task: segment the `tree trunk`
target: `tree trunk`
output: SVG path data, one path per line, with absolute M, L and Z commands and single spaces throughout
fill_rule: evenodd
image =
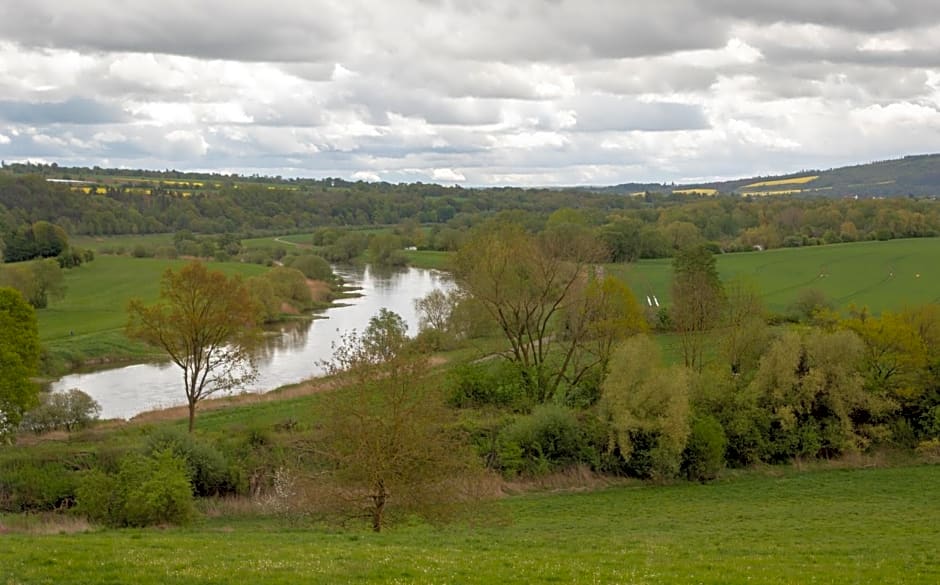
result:
M 384 508 L 386 503 L 387 495 L 383 480 L 380 479 L 376 487 L 376 492 L 372 497 L 373 502 L 372 519 L 372 525 L 373 531 L 377 533 L 381 531 Z
M 196 401 L 190 401 L 188 405 L 189 412 L 188 425 L 188 432 L 192 433 L 194 429 L 194 421 L 195 417 Z

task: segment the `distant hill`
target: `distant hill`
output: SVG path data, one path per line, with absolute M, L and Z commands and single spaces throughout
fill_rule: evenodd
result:
M 789 194 L 830 197 L 894 197 L 903 196 L 940 197 L 940 154 L 908 156 L 898 159 L 875 162 L 827 170 L 809 170 L 785 175 L 757 177 L 729 181 L 673 186 L 634 183 L 602 188 L 597 191 L 627 194 L 650 191 L 712 195 L 718 193 L 736 193 L 742 195 L 763 196 Z

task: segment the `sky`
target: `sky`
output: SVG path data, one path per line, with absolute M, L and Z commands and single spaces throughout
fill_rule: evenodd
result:
M 493 186 L 607 185 L 628 182 L 685 183 L 822 168 L 940 151 L 940 2 L 934 0 L 345 0 L 1 0 L 0 5 L 0 158 L 9 161 L 32 160 L 69 165 L 210 171 L 231 173 Z

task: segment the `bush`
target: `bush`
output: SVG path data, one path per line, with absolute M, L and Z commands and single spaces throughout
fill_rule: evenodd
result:
M 171 429 L 162 429 L 149 437 L 145 450 L 146 455 L 155 456 L 161 452 L 168 451 L 183 462 L 187 477 L 192 484 L 195 495 L 202 497 L 236 493 L 236 485 L 229 462 L 225 456 L 212 445 L 198 441 L 189 434 Z
M 136 258 L 146 258 L 153 257 L 154 251 L 141 244 L 136 244 L 132 250 L 132 256 Z
M 10 512 L 28 512 L 47 511 L 70 506 L 75 499 L 76 475 L 61 461 L 38 461 L 17 459 L 0 466 L 0 510 Z
M 98 418 L 101 408 L 99 404 L 87 394 L 75 387 L 63 393 L 47 393 L 42 396 L 40 406 L 28 412 L 21 423 L 21 428 L 38 434 L 55 430 L 63 429 L 69 431 L 85 428 Z
M 525 397 L 522 380 L 516 367 L 508 362 L 500 361 L 498 362 L 482 362 L 458 365 L 451 370 L 448 379 L 449 390 L 448 403 L 458 408 L 477 407 L 489 405 L 503 407 L 516 405 L 520 406 Z
M 191 485 L 186 475 L 185 463 L 177 458 L 169 451 L 162 451 L 138 468 L 135 463 L 134 472 L 143 480 L 136 484 L 129 483 L 124 507 L 125 511 L 126 524 L 130 526 L 145 526 L 164 523 L 177 524 L 186 524 L 191 520 L 195 512 Z
M 136 454 L 129 455 L 122 460 L 119 472 L 115 475 L 95 470 L 88 472 L 82 480 L 77 491 L 77 511 L 92 520 L 115 526 L 145 526 L 157 524 L 185 524 L 191 520 L 195 512 L 191 485 L 187 476 L 185 462 L 173 455 L 170 450 L 158 452 L 152 459 Z
M 577 417 L 573 411 L 557 405 L 546 404 L 536 407 L 530 415 L 521 417 L 500 432 L 498 449 L 499 463 L 503 471 L 511 475 L 519 473 L 534 475 L 545 473 L 581 462 L 595 464 L 597 459 L 597 453 L 592 449 L 587 437 L 581 428 Z
M 293 257 L 289 264 L 285 259 L 285 266 L 299 270 L 306 278 L 324 281 L 331 281 L 333 278 L 332 268 L 326 260 L 319 256 L 310 254 Z
M 704 415 L 695 418 L 692 423 L 690 435 L 683 454 L 681 470 L 688 480 L 703 482 L 715 478 L 724 465 L 725 450 L 727 445 L 727 439 L 720 423 L 713 416 Z

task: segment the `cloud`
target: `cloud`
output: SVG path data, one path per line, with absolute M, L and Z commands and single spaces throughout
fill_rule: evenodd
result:
M 675 0 L 657 3 L 634 0 L 388 0 L 285 0 L 278 3 L 168 0 L 164 2 L 95 0 L 7 0 L 0 5 L 0 153 L 7 160 L 32 157 L 67 164 L 223 170 L 291 176 L 342 176 L 371 181 L 427 180 L 486 185 L 551 185 L 715 178 L 818 167 L 932 150 L 940 143 L 940 11 L 928 0 Z
M 34 103 L 28 102 L 0 101 L 0 119 L 13 123 L 38 124 L 57 124 L 61 123 L 76 124 L 104 124 L 125 121 L 128 117 L 119 107 L 89 99 L 76 97 L 60 102 L 42 102 Z

